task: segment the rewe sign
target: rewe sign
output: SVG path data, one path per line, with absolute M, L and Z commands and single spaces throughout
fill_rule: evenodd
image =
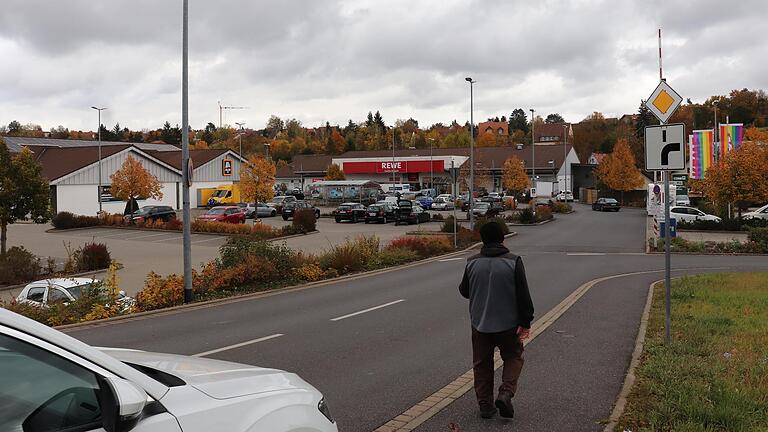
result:
M 383 161 L 346 161 L 342 163 L 342 169 L 345 174 L 375 174 L 398 173 L 427 173 L 431 172 L 440 173 L 444 172 L 445 166 L 443 160 L 411 160 L 399 161 L 385 160 Z
M 402 162 L 397 161 L 399 162 L 381 162 L 381 171 L 387 172 L 390 171 L 397 171 L 399 172 L 402 168 Z

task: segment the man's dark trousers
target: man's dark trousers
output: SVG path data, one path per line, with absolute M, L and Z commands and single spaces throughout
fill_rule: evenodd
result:
M 517 334 L 517 328 L 497 333 L 483 333 L 472 328 L 472 337 L 474 382 L 477 399 L 480 404 L 493 404 L 494 398 L 494 349 L 498 347 L 503 361 L 502 382 L 498 391 L 507 391 L 514 395 L 517 388 L 517 383 L 524 364 L 523 353 L 523 344 Z

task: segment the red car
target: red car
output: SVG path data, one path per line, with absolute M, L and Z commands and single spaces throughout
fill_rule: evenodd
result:
M 245 223 L 246 218 L 244 212 L 237 206 L 218 206 L 211 209 L 205 214 L 198 216 L 197 220 L 214 222 L 237 223 Z

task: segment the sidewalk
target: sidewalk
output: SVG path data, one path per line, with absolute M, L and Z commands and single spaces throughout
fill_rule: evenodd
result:
M 526 347 L 525 364 L 515 400 L 516 418 L 509 420 L 498 417 L 486 421 L 479 417 L 474 391 L 471 390 L 428 421 L 415 429 L 416 432 L 448 432 L 450 423 L 457 423 L 463 432 L 495 431 L 601 431 L 604 427 L 603 423 L 609 416 L 622 386 L 634 346 L 645 301 L 650 283 L 660 278 L 659 273 L 626 277 L 596 285 L 550 327 Z M 468 339 L 466 346 L 468 358 L 472 349 Z M 500 369 L 496 374 L 496 387 L 500 382 Z M 472 367 L 468 360 L 467 369 Z

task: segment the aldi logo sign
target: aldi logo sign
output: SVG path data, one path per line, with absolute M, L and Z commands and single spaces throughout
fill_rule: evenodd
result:
M 223 159 L 222 162 L 222 175 L 225 176 L 232 176 L 233 174 L 233 160 L 229 159 Z

